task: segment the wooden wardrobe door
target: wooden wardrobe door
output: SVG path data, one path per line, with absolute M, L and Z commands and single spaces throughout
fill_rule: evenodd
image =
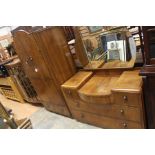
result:
M 30 79 L 37 93 L 40 100 L 44 105 L 49 107 L 48 103 L 49 104 L 64 105 L 64 99 L 60 96 L 58 91 L 56 88 L 54 83 L 53 83 L 48 70 L 46 66 L 45 62 L 40 53 L 40 51 L 33 37 L 33 35 L 23 31 L 18 31 L 20 32 L 17 32 L 14 38 L 15 46 L 17 52 L 23 63 L 24 68 L 26 73 Z
M 66 40 L 65 34 L 62 27 L 53 27 L 45 30 L 33 33 L 35 39 L 40 49 L 41 54 L 44 59 L 49 70 L 51 76 L 53 80 L 54 80 L 58 87 L 71 77 L 71 76 L 75 74 L 76 71 L 74 62 L 69 49 L 68 44 Z

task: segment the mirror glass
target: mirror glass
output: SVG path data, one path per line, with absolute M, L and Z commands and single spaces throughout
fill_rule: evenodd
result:
M 87 69 L 87 67 L 90 68 L 95 66 L 97 68 L 124 68 L 133 67 L 136 57 L 136 44 L 134 39 L 131 34 L 127 28 L 128 27 L 115 27 L 95 26 L 82 26 L 84 27 L 79 27 L 80 36 L 81 36 L 83 44 L 87 57 L 89 61 L 89 65 L 84 67 Z

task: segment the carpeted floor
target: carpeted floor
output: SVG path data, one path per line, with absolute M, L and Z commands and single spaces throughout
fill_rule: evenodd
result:
M 33 126 L 33 129 L 97 129 L 97 127 L 82 123 L 79 122 L 73 119 L 71 119 L 67 117 L 62 116 L 54 113 L 50 112 L 43 108 L 42 108 L 30 116 L 31 121 Z
M 8 108 L 11 109 L 12 109 L 15 119 L 22 119 L 26 117 L 29 117 L 30 116 L 41 108 L 41 107 L 37 105 L 38 106 L 33 105 L 29 103 L 22 103 L 15 101 L 5 98 L 6 97 L 1 94 L 0 95 L 0 101 L 3 105 L 3 106 Z
M 22 103 L 14 101 L 7 99 L 2 95 L 0 93 L 0 100 L 3 105 L 4 106 L 10 109 L 12 109 L 14 116 L 14 118 L 19 120 L 25 118 L 25 117 L 30 118 L 33 126 L 33 129 L 93 129 L 98 128 L 87 124 L 81 123 L 73 119 L 56 114 L 48 111 L 44 108 L 40 106 L 30 105 L 32 104 L 26 103 Z M 0 120 L 0 128 L 4 128 L 2 120 Z

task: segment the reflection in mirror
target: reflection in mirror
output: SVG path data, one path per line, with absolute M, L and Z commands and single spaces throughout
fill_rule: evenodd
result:
M 89 66 L 90 69 L 92 63 L 96 67 L 100 67 L 102 68 L 109 67 L 113 68 L 118 67 L 129 67 L 134 65 L 134 63 L 136 55 L 136 45 L 134 40 L 132 36 L 128 30 L 127 27 L 113 27 L 95 26 L 83 27 L 85 26 L 79 28 L 80 33 L 83 43 L 84 48 L 89 61 L 89 63 L 87 67 Z M 95 65 L 97 64 L 99 64 L 99 65 Z

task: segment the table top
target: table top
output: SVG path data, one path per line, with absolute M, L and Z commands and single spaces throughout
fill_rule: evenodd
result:
M 119 77 L 120 76 L 116 77 L 118 76 L 108 76 L 94 75 L 79 91 L 77 92 L 81 95 L 90 96 L 107 96 L 111 95 L 111 91 L 112 87 L 114 87 L 115 84 Z
M 91 77 L 93 73 L 89 71 L 89 72 L 84 71 L 80 71 L 77 73 L 62 85 L 63 88 L 77 89 L 82 85 L 84 84 L 86 80 L 87 80 Z
M 118 80 L 115 85 L 112 89 L 112 91 L 123 92 L 132 92 L 135 93 L 133 92 L 137 93 L 135 92 L 139 93 L 141 91 L 142 87 L 142 77 L 140 76 L 139 75 L 140 70 L 136 70 L 134 71 L 127 71 L 123 72 L 123 73 Z

